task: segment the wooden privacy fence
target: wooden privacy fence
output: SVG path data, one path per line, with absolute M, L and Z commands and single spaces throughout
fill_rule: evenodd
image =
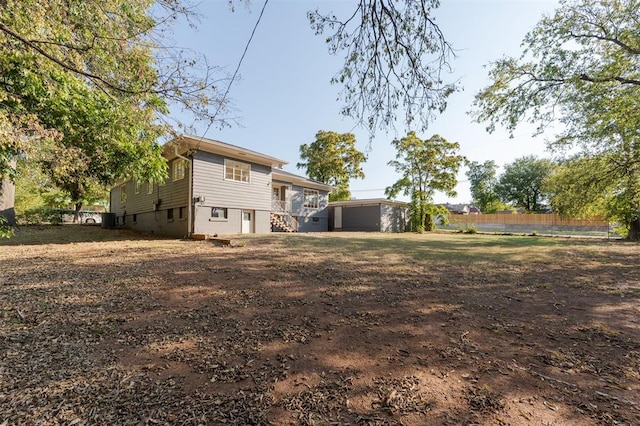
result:
M 607 221 L 601 219 L 597 220 L 590 220 L 563 218 L 556 214 L 493 214 L 461 215 L 453 214 L 449 216 L 449 223 L 453 225 L 472 225 L 480 227 L 483 225 L 513 226 L 550 227 L 564 227 L 579 228 L 583 227 L 596 228 L 608 228 L 609 225 Z

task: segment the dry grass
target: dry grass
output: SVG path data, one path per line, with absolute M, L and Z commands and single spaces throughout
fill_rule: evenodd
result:
M 221 247 L 206 241 L 180 241 L 85 226 L 23 228 L 13 240 L 0 242 L 0 424 L 308 424 L 412 425 L 435 424 L 640 424 L 640 290 L 639 245 L 623 242 L 450 234 L 406 235 L 340 234 L 247 236 L 239 247 Z

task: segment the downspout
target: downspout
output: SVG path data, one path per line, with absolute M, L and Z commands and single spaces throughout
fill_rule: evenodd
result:
M 193 177 L 192 171 L 193 167 L 193 160 L 189 158 L 182 156 L 178 151 L 178 147 L 174 145 L 174 150 L 175 154 L 178 158 L 182 159 L 189 164 L 188 171 L 188 196 L 187 223 L 188 239 L 193 233 L 193 226 L 192 213 L 193 201 L 192 197 Z

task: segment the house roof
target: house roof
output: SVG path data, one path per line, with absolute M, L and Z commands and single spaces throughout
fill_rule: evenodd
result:
M 170 160 L 177 157 L 175 151 L 177 146 L 178 153 L 183 154 L 190 150 L 199 150 L 222 155 L 258 164 L 266 165 L 275 168 L 280 168 L 287 164 L 287 161 L 234 145 L 216 140 L 185 134 L 179 136 L 165 144 L 163 154 L 166 158 Z
M 331 185 L 329 185 L 309 179 L 309 178 L 301 176 L 279 169 L 274 169 L 272 172 L 272 180 L 276 180 L 284 182 L 291 183 L 305 187 L 310 188 L 322 190 L 330 192 L 334 189 Z
M 330 207 L 337 206 L 351 207 L 362 206 L 366 206 L 382 204 L 388 205 L 396 207 L 407 207 L 408 203 L 400 201 L 392 200 L 381 198 L 377 198 L 375 199 L 356 199 L 330 202 L 329 205 Z

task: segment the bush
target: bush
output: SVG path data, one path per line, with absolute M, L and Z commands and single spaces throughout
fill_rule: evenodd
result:
M 459 233 L 470 234 L 475 234 L 479 231 L 478 230 L 473 224 L 468 224 L 463 227 L 464 228 L 459 228 L 458 231 Z
M 18 215 L 17 220 L 22 225 L 32 225 L 49 224 L 58 225 L 62 224 L 62 210 L 45 207 L 37 207 L 39 208 L 30 209 Z
M 13 227 L 8 225 L 8 221 L 6 217 L 2 215 L 0 215 L 0 238 L 8 238 L 12 237 L 14 233 L 14 229 Z

